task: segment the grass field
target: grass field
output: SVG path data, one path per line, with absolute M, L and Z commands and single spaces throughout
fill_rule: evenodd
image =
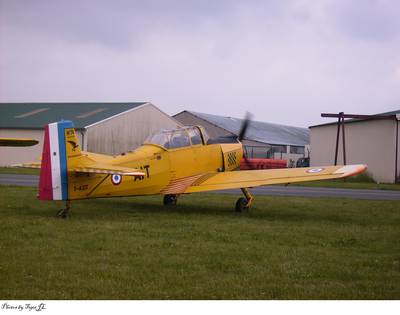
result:
M 177 207 L 168 208 L 161 206 L 161 197 L 120 198 L 74 202 L 70 218 L 64 220 L 53 217 L 62 204 L 36 201 L 34 188 L 0 186 L 0 244 L 1 248 L 0 279 L 0 295 L 2 299 L 400 299 L 400 202 L 278 197 L 257 197 L 251 212 L 238 214 L 231 211 L 237 196 L 210 194 L 182 196 Z

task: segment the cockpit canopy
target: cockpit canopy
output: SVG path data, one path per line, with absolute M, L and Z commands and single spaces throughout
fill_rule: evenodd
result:
M 193 145 L 199 145 L 206 144 L 209 138 L 204 129 L 200 126 L 186 126 L 181 128 L 172 130 L 163 130 L 156 133 L 152 135 L 146 139 L 145 143 L 150 144 L 154 144 L 162 147 L 166 149 L 172 149 L 190 146 Z

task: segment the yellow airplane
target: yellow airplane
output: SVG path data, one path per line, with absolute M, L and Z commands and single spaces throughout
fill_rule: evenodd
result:
M 235 209 L 239 212 L 249 208 L 253 200 L 248 188 L 265 185 L 328 179 L 342 178 L 360 173 L 366 169 L 366 165 L 329 166 L 289 169 L 253 170 L 238 171 L 243 154 L 242 144 L 239 140 L 243 139 L 248 122 L 245 123 L 237 139 L 226 141 L 211 141 L 202 126 L 189 126 L 173 130 L 164 130 L 150 136 L 144 144 L 135 150 L 118 156 L 112 156 L 80 151 L 72 121 L 60 121 L 46 126 L 41 164 L 38 199 L 43 200 L 66 200 L 66 207 L 56 214 L 61 217 L 66 217 L 70 208 L 70 202 L 74 200 L 93 198 L 147 195 L 164 195 L 164 205 L 176 204 L 178 195 L 199 192 L 240 188 L 245 196 L 237 200 Z
M 39 141 L 33 139 L 21 138 L 0 138 L 0 146 L 19 147 L 31 146 L 35 145 L 39 143 Z

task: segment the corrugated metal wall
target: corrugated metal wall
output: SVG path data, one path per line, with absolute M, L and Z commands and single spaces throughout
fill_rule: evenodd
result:
M 149 135 L 161 129 L 170 129 L 177 128 L 180 124 L 175 120 L 161 111 L 151 103 L 147 104 L 116 116 L 112 118 L 88 127 L 85 136 L 85 143 L 84 147 L 87 151 L 92 152 L 115 155 L 132 150 L 140 146 Z
M 368 164 L 368 171 L 376 181 L 383 182 L 393 183 L 395 179 L 395 148 L 396 122 L 393 120 L 372 120 L 368 121 L 349 123 L 345 124 L 346 148 L 346 160 L 347 164 Z M 337 125 L 324 125 L 310 128 L 311 152 L 311 166 L 333 165 L 334 161 L 336 139 Z M 338 164 L 343 164 L 342 135 L 340 135 L 338 158 Z

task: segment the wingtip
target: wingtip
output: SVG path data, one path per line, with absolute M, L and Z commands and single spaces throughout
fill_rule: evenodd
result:
M 367 165 L 363 164 L 359 164 L 357 165 L 347 165 L 340 168 L 334 173 L 339 174 L 344 174 L 340 177 L 343 178 L 356 175 L 361 173 L 365 171 L 367 169 Z

